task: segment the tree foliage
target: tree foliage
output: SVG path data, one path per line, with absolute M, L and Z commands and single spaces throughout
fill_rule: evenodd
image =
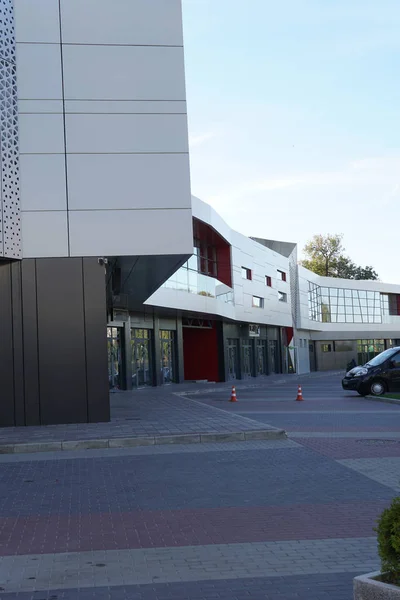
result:
M 304 253 L 307 257 L 300 263 L 306 268 L 321 276 L 349 279 L 358 280 L 378 280 L 378 273 L 370 266 L 361 267 L 357 265 L 348 257 L 344 254 L 345 250 L 342 241 L 342 235 L 331 235 L 329 234 L 324 236 L 319 234 L 314 236 L 304 247 Z
M 381 561 L 381 571 L 384 578 L 388 583 L 399 584 L 400 580 L 400 498 L 396 496 L 393 500 L 389 508 L 385 509 L 378 520 L 378 525 L 376 529 L 378 536 L 378 550 Z

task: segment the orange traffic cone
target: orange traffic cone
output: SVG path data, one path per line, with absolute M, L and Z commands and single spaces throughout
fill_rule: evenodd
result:
M 235 386 L 233 386 L 232 389 L 231 395 L 230 402 L 237 402 L 236 391 Z
M 302 388 L 300 384 L 298 387 L 298 391 L 296 401 L 303 401 Z

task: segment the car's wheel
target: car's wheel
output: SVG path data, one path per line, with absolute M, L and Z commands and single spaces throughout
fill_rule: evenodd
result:
M 376 380 L 371 383 L 370 387 L 370 391 L 371 395 L 377 396 L 381 396 L 385 394 L 386 390 L 386 386 L 384 382 L 379 380 Z

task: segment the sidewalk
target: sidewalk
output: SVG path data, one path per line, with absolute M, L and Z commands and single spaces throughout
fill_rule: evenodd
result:
M 145 389 L 131 392 L 120 392 L 111 394 L 111 423 L 58 425 L 4 428 L 0 429 L 0 454 L 30 452 L 46 452 L 101 448 L 119 448 L 159 444 L 195 443 L 277 439 L 285 439 L 286 435 L 284 431 L 262 423 L 212 407 L 200 403 L 182 395 L 190 391 L 196 391 L 200 385 L 185 385 Z M 200 386 L 205 393 L 207 387 Z

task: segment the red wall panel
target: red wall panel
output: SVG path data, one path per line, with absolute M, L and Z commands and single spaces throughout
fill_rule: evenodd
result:
M 226 285 L 232 288 L 231 262 L 231 250 L 230 245 L 227 243 L 216 248 L 217 256 L 217 267 L 218 273 L 217 275 L 219 280 Z
M 218 347 L 217 332 L 216 328 L 209 329 L 193 328 L 183 327 L 183 334 L 184 366 L 184 374 L 185 380 L 198 380 L 219 381 L 218 362 Z

